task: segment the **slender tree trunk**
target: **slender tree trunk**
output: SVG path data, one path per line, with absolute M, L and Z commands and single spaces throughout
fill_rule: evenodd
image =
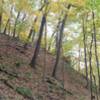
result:
M 66 13 L 61 23 L 59 34 L 58 40 L 59 39 L 57 47 L 56 57 L 56 61 L 54 67 L 52 74 L 52 77 L 56 77 L 56 74 L 59 61 L 60 57 L 61 50 L 62 44 L 63 33 L 65 25 L 66 20 L 68 15 Z M 68 7 L 68 11 L 70 9 L 71 5 L 69 3 Z
M 9 25 L 10 17 L 7 21 L 6 25 L 4 29 L 3 34 L 6 34 L 8 23 Z
M 35 36 L 36 34 L 34 28 L 33 30 L 32 41 L 33 44 L 34 42 Z
M 8 34 L 10 37 L 11 33 L 11 22 L 10 22 L 12 17 L 13 5 L 12 6 L 10 11 L 10 15 L 8 23 Z
M 0 32 L 1 34 L 1 30 L 2 20 L 2 13 L 0 13 Z
M 33 31 L 33 26 L 30 30 L 29 34 L 27 38 L 27 41 L 24 45 L 24 49 L 28 48 L 27 47 L 27 44 L 29 41 L 32 35 Z
M 13 38 L 15 38 L 16 32 L 16 27 L 20 14 L 20 10 L 17 15 L 17 19 L 16 17 L 14 28 L 13 33 Z
M 43 73 L 43 81 L 45 81 L 46 69 L 46 60 L 47 48 L 47 23 L 45 23 L 45 27 L 44 38 L 44 44 L 45 42 L 44 51 L 44 60 Z
M 89 61 L 90 73 L 90 84 L 91 96 L 91 100 L 93 100 L 93 95 L 92 82 L 93 81 L 92 74 L 92 53 L 93 41 L 93 35 L 92 33 L 92 38 L 90 46 L 89 57 Z
M 52 76 L 55 77 L 56 75 L 56 73 L 57 69 L 60 56 L 61 48 L 63 35 L 64 28 L 67 16 L 68 15 L 65 15 L 63 21 L 62 19 L 61 29 L 60 27 L 59 38 L 58 36 L 56 37 L 60 39 L 57 41 L 59 43 L 55 46 L 57 46 L 56 59 L 56 60 L 53 71 Z
M 54 31 L 50 38 L 50 41 L 48 47 L 48 51 L 50 51 L 52 42 L 53 37 L 55 36 L 56 32 L 58 32 L 60 23 L 60 19 L 59 18 L 59 22 L 58 22 L 56 30 Z
M 89 82 L 88 77 L 88 72 L 87 59 L 87 55 L 86 42 L 86 35 L 85 26 L 84 17 L 83 19 L 83 37 L 84 49 L 84 58 L 85 66 L 86 78 L 87 84 L 86 82 L 86 87 L 87 89 L 89 84 L 87 83 Z
M 52 50 L 51 49 L 52 40 L 55 34 L 55 32 L 51 35 L 50 40 L 48 47 L 48 51 Z
M 99 93 L 100 91 L 100 75 L 99 62 L 97 49 L 97 45 L 96 32 L 95 19 L 94 15 L 95 17 L 94 12 L 95 11 L 92 11 L 92 15 L 93 23 L 93 28 L 94 40 L 95 52 L 96 61 L 96 65 L 98 73 L 99 85 Z
M 79 51 L 78 49 L 79 53 L 79 56 L 78 63 L 79 61 L 78 66 L 78 70 L 80 73 L 80 68 L 81 56 L 80 43 L 79 46 Z
M 36 33 L 34 27 L 34 26 L 37 21 L 38 17 L 37 16 L 34 20 L 33 31 L 32 38 L 32 42 L 34 45 L 34 40 Z
M 44 27 L 46 22 L 46 15 L 44 14 L 42 18 L 41 24 L 39 32 L 39 36 L 37 42 L 34 52 L 34 54 L 30 64 L 31 66 L 31 67 L 35 68 L 36 59 L 38 55 L 40 47 L 41 41 L 43 34 Z
M 94 83 L 96 91 L 96 96 L 97 100 L 99 100 L 97 87 L 96 83 L 96 79 L 95 75 L 93 75 Z M 93 73 L 92 72 L 92 74 L 93 74 Z
M 8 27 L 8 34 L 10 37 L 10 22 L 9 20 Z
M 3 10 L 3 6 L 4 2 L 5 1 L 1 0 L 1 4 L 0 11 L 0 33 L 2 33 L 2 20 Z
M 10 16 L 7 21 L 4 29 L 3 34 L 6 34 L 7 28 L 8 26 L 8 35 L 10 32 L 10 20 L 12 16 L 12 13 L 13 7 L 12 5 L 10 12 Z

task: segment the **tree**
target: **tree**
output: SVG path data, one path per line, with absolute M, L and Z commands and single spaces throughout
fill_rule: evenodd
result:
M 87 49 L 86 44 L 87 46 L 86 41 L 86 35 L 85 24 L 84 17 L 83 20 L 83 37 L 84 49 L 84 59 L 85 65 L 86 71 L 85 69 L 86 75 L 86 82 L 87 80 L 86 88 L 88 88 L 89 84 L 88 75 L 88 71 L 87 58 Z
M 40 47 L 41 40 L 43 35 L 43 32 L 46 21 L 46 15 L 44 13 L 43 15 L 40 28 L 39 32 L 39 36 L 37 42 L 34 52 L 34 54 L 30 64 L 31 66 L 31 67 L 35 68 L 36 61 L 36 57 L 37 58 Z
M 1 0 L 0 3 L 0 34 L 1 32 L 2 19 L 3 9 L 3 0 Z
M 44 10 L 42 18 L 40 27 L 39 32 L 39 34 L 36 46 L 34 52 L 34 54 L 30 63 L 30 66 L 34 68 L 35 68 L 36 60 L 37 57 L 39 52 L 41 42 L 43 34 L 44 29 L 46 22 L 46 17 L 48 13 L 48 5 L 49 3 L 45 1 L 44 2 L 45 6 L 43 7 L 41 7 L 43 8 L 39 11 L 43 11 L 42 10 L 44 7 Z
M 54 67 L 52 75 L 54 78 L 56 75 L 56 73 L 57 69 L 60 56 L 62 43 L 63 33 L 65 25 L 66 20 L 68 15 L 66 14 L 65 14 L 63 19 L 62 20 L 60 28 L 58 35 L 60 36 L 58 36 L 58 40 L 57 43 L 58 41 L 57 48 L 56 57 L 56 61 Z M 71 6 L 71 5 L 69 3 L 68 8 L 69 10 Z

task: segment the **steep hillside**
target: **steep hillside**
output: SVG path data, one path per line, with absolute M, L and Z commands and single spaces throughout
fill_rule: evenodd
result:
M 41 49 L 37 60 L 36 69 L 31 68 L 29 65 L 29 64 L 34 52 L 34 48 L 33 48 L 30 46 L 28 46 L 27 50 L 24 50 L 23 45 L 23 43 L 19 42 L 17 39 L 15 40 L 9 37 L 4 35 L 0 35 L 0 100 L 90 100 L 90 91 L 85 88 L 85 86 L 86 82 L 84 77 L 80 74 L 68 66 L 67 66 L 66 62 L 64 62 L 60 61 L 58 71 L 55 79 L 51 77 L 51 73 L 55 62 L 55 57 L 52 55 L 48 53 L 44 54 L 44 50 L 42 49 Z M 64 86 L 62 83 L 64 80 Z M 43 62 L 47 61 L 46 62 L 46 63 Z M 96 100 L 96 99 L 97 98 L 93 99 Z M 46 56 L 46 61 L 45 59 Z M 45 64 L 45 68 L 44 66 Z M 64 65 L 64 69 L 63 67 Z

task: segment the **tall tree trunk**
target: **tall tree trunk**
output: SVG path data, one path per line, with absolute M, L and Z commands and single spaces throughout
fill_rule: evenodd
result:
M 94 74 L 92 73 L 93 74 L 93 78 L 96 91 L 96 96 L 97 100 L 99 100 L 97 87 L 96 82 L 96 78 Z
M 0 33 L 2 33 L 2 26 L 1 28 L 2 24 L 2 20 L 3 10 L 3 2 L 4 4 L 3 0 L 1 0 L 1 4 L 0 11 Z
M 16 33 L 16 27 L 20 14 L 20 10 L 17 15 L 17 17 L 15 21 L 13 33 L 13 39 L 15 37 Z
M 11 36 L 12 36 L 11 27 L 11 22 L 9 20 L 8 29 L 8 35 Z
M 6 25 L 4 29 L 3 34 L 6 34 L 8 23 L 9 25 L 10 18 L 8 18 Z
M 93 23 L 93 28 L 94 40 L 95 52 L 96 61 L 96 65 L 98 73 L 99 85 L 99 93 L 100 91 L 100 75 L 99 62 L 97 49 L 97 45 L 96 32 L 95 19 L 94 11 L 92 11 L 92 15 Z
M 52 40 L 55 34 L 55 32 L 51 35 L 48 47 L 48 51 L 52 50 L 51 49 Z
M 0 33 L 2 33 L 2 26 L 1 28 L 2 24 L 2 8 L 1 6 L 0 18 Z M 3 6 L 3 2 L 2 0 L 2 4 Z
M 1 30 L 2 20 L 2 13 L 0 13 L 0 32 L 1 34 Z
M 46 69 L 46 60 L 47 48 L 47 23 L 45 23 L 45 27 L 44 38 L 44 45 L 45 43 L 44 48 L 44 60 L 43 73 L 43 81 L 45 81 Z
M 27 47 L 27 44 L 32 36 L 33 31 L 33 27 L 31 27 L 30 31 L 25 44 L 24 45 L 24 49 L 28 48 Z
M 93 81 L 92 74 L 92 53 L 93 41 L 93 35 L 92 33 L 92 38 L 90 46 L 89 55 L 89 61 L 90 73 L 90 84 L 91 96 L 91 100 L 93 100 L 93 95 L 92 82 Z
M 86 44 L 86 33 L 85 26 L 84 17 L 83 19 L 83 37 L 84 49 L 84 58 L 85 66 L 86 78 L 87 84 L 86 82 L 86 87 L 87 89 L 89 84 L 87 83 L 89 82 L 88 77 L 88 72 L 87 59 L 87 51 L 86 47 L 87 49 Z
M 33 30 L 32 41 L 33 45 L 34 43 L 35 36 L 36 34 L 34 28 Z
M 56 74 L 59 61 L 60 57 L 61 50 L 62 44 L 63 33 L 65 25 L 66 20 L 68 15 L 66 13 L 61 23 L 59 34 L 58 40 L 59 38 L 58 42 L 56 56 L 56 60 L 52 74 L 52 77 L 56 77 Z M 68 7 L 68 11 L 70 9 L 71 5 L 69 3 Z
M 48 47 L 48 51 L 50 51 L 52 42 L 53 37 L 55 36 L 56 32 L 58 32 L 60 23 L 60 19 L 59 19 L 56 30 L 53 32 L 50 38 L 50 41 Z
M 7 28 L 8 26 L 8 33 L 9 35 L 10 27 L 10 20 L 12 16 L 12 13 L 13 7 L 12 5 L 10 12 L 10 16 L 7 21 L 4 29 L 3 34 L 6 34 Z
M 78 59 L 79 57 L 78 62 L 79 62 L 78 65 L 78 70 L 80 73 L 80 68 L 81 56 L 80 43 L 79 45 L 79 51 L 78 49 L 79 54 Z
M 34 40 L 36 33 L 35 28 L 34 30 L 34 26 L 37 21 L 38 17 L 37 16 L 34 20 L 33 31 L 32 38 L 32 42 L 34 45 Z
M 67 16 L 68 15 L 65 15 L 63 21 L 62 19 L 61 29 L 60 27 L 59 38 L 58 36 L 56 37 L 60 39 L 56 42 L 58 42 L 56 46 L 57 46 L 56 56 L 56 60 L 53 71 L 52 76 L 55 77 L 56 75 L 56 73 L 57 69 L 60 56 L 61 48 L 63 35 L 64 28 Z
M 43 34 L 44 27 L 46 22 L 46 15 L 44 14 L 42 18 L 41 24 L 39 32 L 39 36 L 37 42 L 34 52 L 34 54 L 30 64 L 31 66 L 31 67 L 35 68 L 36 59 L 38 55 L 40 47 L 41 41 Z
M 13 4 L 10 11 L 10 15 L 8 25 L 8 34 L 10 37 L 11 33 L 11 21 L 13 9 Z

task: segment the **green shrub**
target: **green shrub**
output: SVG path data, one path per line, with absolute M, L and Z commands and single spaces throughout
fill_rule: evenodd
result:
M 32 93 L 31 89 L 24 87 L 18 87 L 17 86 L 16 91 L 23 95 L 30 97 L 32 96 Z

